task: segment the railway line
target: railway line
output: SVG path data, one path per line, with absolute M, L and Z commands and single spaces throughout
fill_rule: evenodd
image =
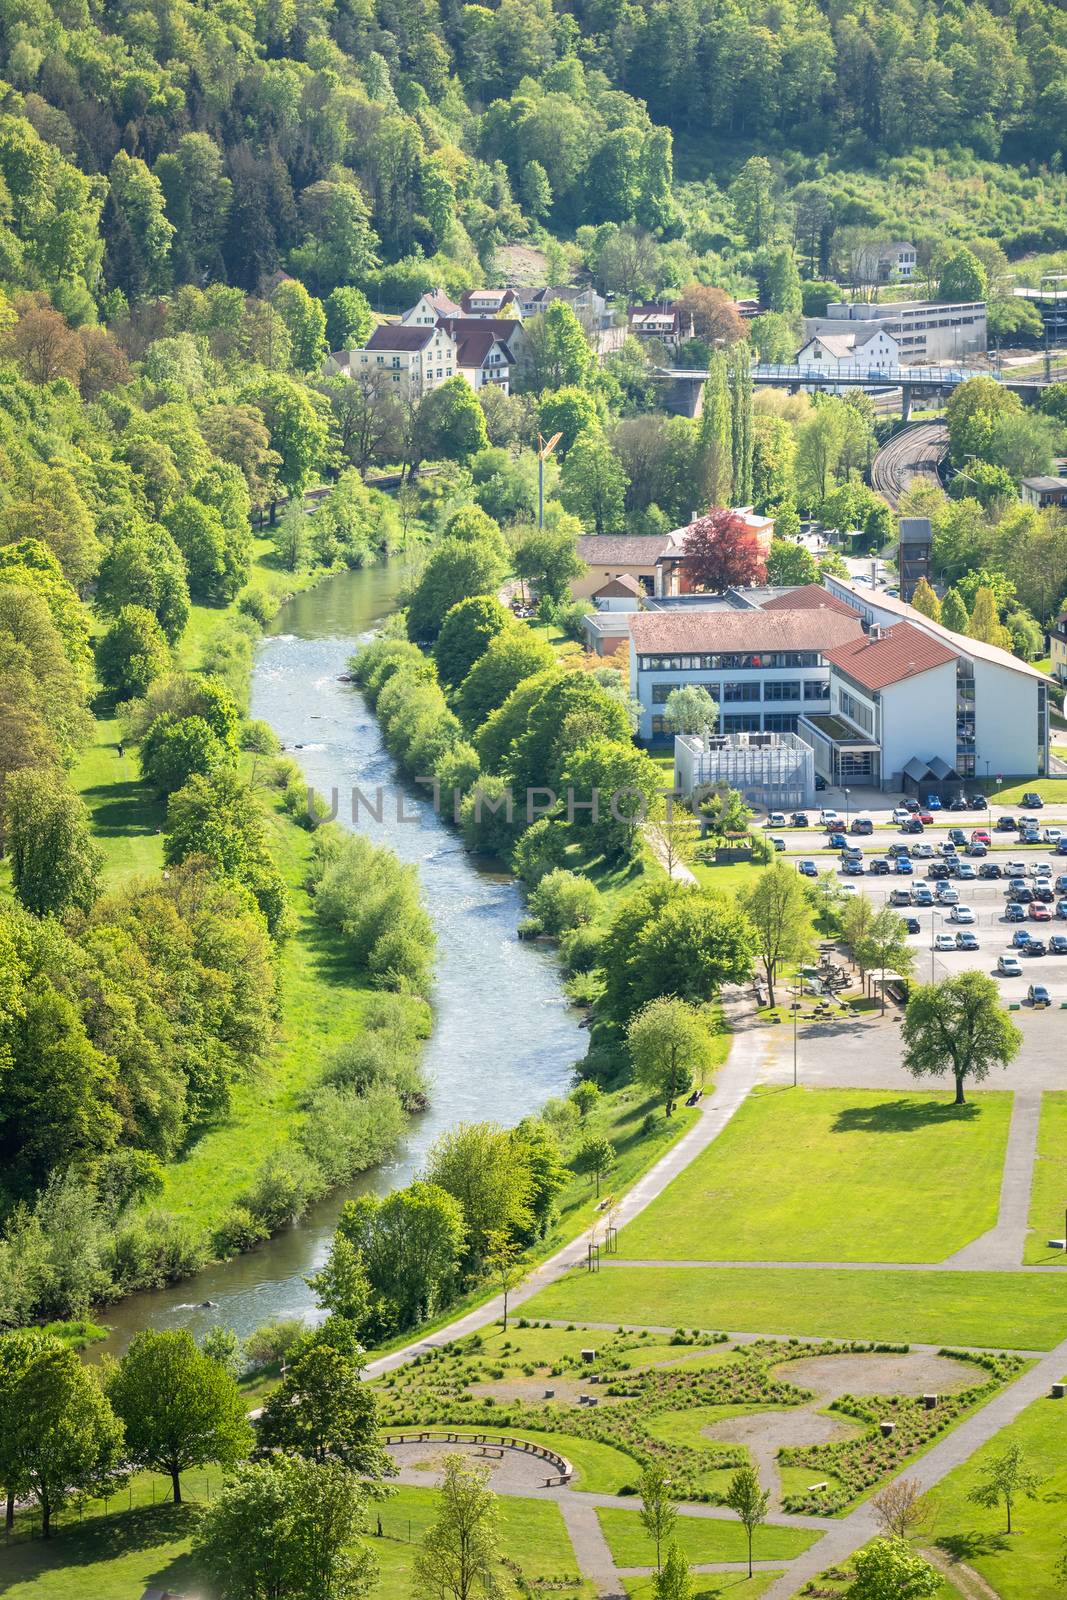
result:
M 943 421 L 925 421 L 909 425 L 893 436 L 874 458 L 871 469 L 871 485 L 896 509 L 902 496 L 916 477 L 938 479 L 939 469 L 948 449 L 947 427 Z

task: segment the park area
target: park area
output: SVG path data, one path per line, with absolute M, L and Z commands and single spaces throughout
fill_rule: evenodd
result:
M 1012 1099 L 1004 1093 L 978 1093 L 963 1107 L 954 1106 L 948 1094 L 789 1089 L 774 1085 L 753 1093 L 720 1135 L 619 1237 L 619 1258 L 633 1260 L 937 1262 L 959 1249 L 995 1224 Z

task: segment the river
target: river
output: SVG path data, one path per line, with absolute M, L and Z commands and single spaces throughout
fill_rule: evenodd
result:
M 335 576 L 287 603 L 258 649 L 252 684 L 250 715 L 268 721 L 316 789 L 327 796 L 339 791 L 339 823 L 351 828 L 351 792 L 357 786 L 370 797 L 380 785 L 387 796 L 380 825 L 361 809 L 359 827 L 416 865 L 438 938 L 433 1030 L 423 1057 L 430 1086 L 430 1108 L 413 1122 L 394 1162 L 320 1203 L 304 1220 L 252 1253 L 213 1267 L 169 1289 L 131 1296 L 105 1313 L 114 1331 L 105 1348 L 119 1353 L 141 1327 L 188 1327 L 198 1336 L 216 1322 L 232 1327 L 243 1337 L 270 1317 L 313 1316 L 313 1302 L 303 1278 L 324 1261 L 340 1207 L 349 1195 L 369 1188 L 382 1193 L 411 1181 L 436 1135 L 460 1121 L 490 1119 L 511 1125 L 566 1087 L 571 1066 L 585 1051 L 585 1036 L 563 994 L 552 955 L 515 937 L 524 906 L 517 885 L 510 879 L 479 868 L 418 792 L 403 792 L 403 814 L 419 821 L 399 822 L 396 797 L 403 791 L 376 724 L 357 689 L 338 681 L 358 640 L 393 610 L 403 574 L 385 564 Z

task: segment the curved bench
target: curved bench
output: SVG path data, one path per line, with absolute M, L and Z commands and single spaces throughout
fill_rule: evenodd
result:
M 566 1485 L 573 1476 L 574 1468 L 568 1459 L 544 1446 L 520 1437 L 486 1432 L 463 1432 L 457 1429 L 408 1429 L 386 1432 L 381 1438 L 385 1445 L 426 1443 L 467 1444 L 492 1447 L 500 1450 L 509 1449 L 547 1462 L 555 1471 L 545 1479 L 545 1487 Z

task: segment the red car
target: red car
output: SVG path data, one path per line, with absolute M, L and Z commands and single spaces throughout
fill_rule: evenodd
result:
M 1035 901 L 1028 906 L 1028 914 L 1031 920 L 1042 922 L 1052 921 L 1052 914 L 1047 904 Z

